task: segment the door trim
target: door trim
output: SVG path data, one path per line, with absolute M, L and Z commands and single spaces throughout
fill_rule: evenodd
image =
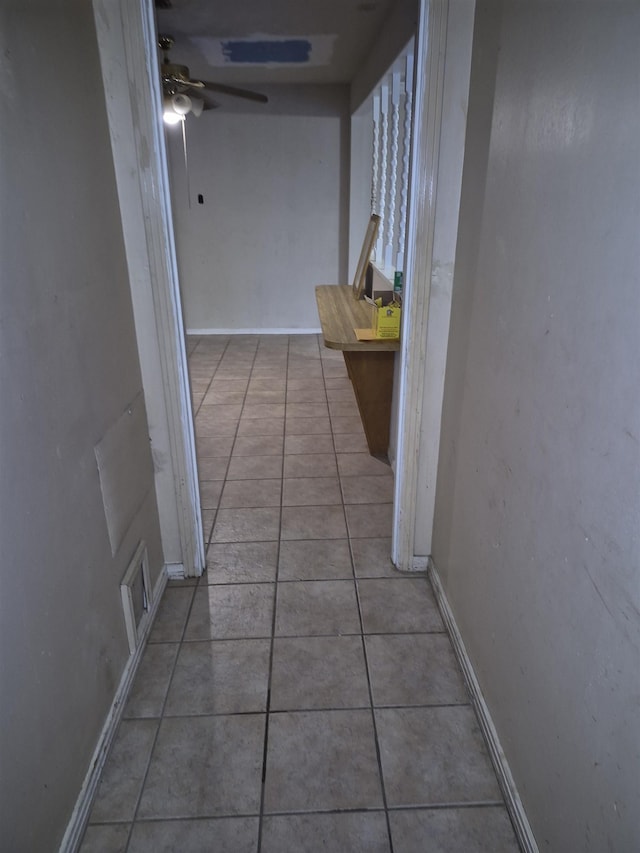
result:
M 464 158 L 475 8 L 475 0 L 456 4 L 445 0 L 421 0 L 416 56 L 415 102 L 407 249 L 407 278 L 404 302 L 404 321 L 399 370 L 396 476 L 392 546 L 392 561 L 402 570 L 424 571 L 432 549 L 436 490 L 450 318 Z
M 206 566 L 200 506 L 194 428 L 176 257 L 164 136 L 161 117 L 161 100 L 154 14 L 151 0 L 93 0 L 98 40 L 127 259 L 136 332 L 154 463 L 156 491 L 165 564 L 171 576 L 200 576 Z
M 408 571 L 422 569 L 414 563 L 414 550 L 419 461 L 429 305 L 431 290 L 440 136 L 442 117 L 448 0 L 421 0 L 414 66 L 414 122 L 412 138 L 410 189 L 405 286 L 403 297 L 403 326 L 400 356 L 396 467 L 391 560 L 398 569 Z

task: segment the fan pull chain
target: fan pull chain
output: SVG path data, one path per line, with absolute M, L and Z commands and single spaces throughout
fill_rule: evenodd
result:
M 187 152 L 186 133 L 186 122 L 184 119 L 181 121 L 182 129 L 183 146 L 185 167 L 186 179 L 187 192 L 188 198 L 188 205 L 189 209 L 191 208 L 190 197 L 190 188 L 189 173 Z

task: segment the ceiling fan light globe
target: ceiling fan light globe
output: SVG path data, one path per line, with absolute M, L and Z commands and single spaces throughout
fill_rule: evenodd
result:
M 174 125 L 180 122 L 183 118 L 174 108 L 171 96 L 165 94 L 163 98 L 163 121 L 168 125 Z
M 194 116 L 198 117 L 202 114 L 204 107 L 204 100 L 200 98 L 195 97 L 191 97 L 191 104 L 192 102 L 191 110 Z
M 177 113 L 171 109 L 165 109 L 163 113 L 163 119 L 166 124 L 170 125 L 174 125 L 179 123 L 184 120 L 184 116 Z
M 182 93 L 178 93 L 172 96 L 171 101 L 174 112 L 180 116 L 184 116 L 190 112 L 192 108 L 192 99 L 187 95 Z

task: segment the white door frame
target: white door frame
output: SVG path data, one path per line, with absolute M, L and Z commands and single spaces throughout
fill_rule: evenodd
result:
M 181 303 L 176 260 L 164 134 L 161 117 L 161 100 L 154 14 L 151 0 L 93 0 L 128 266 L 135 323 L 155 473 L 155 483 L 165 564 L 169 577 L 200 576 L 206 566 L 201 518 L 193 419 Z
M 463 165 L 475 6 L 475 0 L 450 4 L 449 0 L 421 0 L 415 59 L 414 109 L 403 321 L 399 376 L 396 468 L 391 561 L 403 571 L 425 570 L 431 551 L 446 358 Z M 420 536 L 416 536 L 418 518 Z
M 162 126 L 154 16 L 151 0 L 94 0 L 94 5 L 114 151 L 145 394 L 156 461 L 156 484 L 165 552 L 170 574 L 192 576 L 200 575 L 205 565 L 200 512 L 193 422 L 174 241 L 164 136 Z M 424 569 L 430 552 L 448 329 L 448 310 L 438 310 L 439 322 L 446 321 L 447 329 L 428 335 L 433 283 L 441 291 L 445 266 L 449 310 L 467 115 L 453 129 L 455 149 L 449 157 L 450 138 L 443 149 L 450 162 L 441 164 L 441 138 L 447 103 L 468 95 L 470 61 L 475 1 L 450 6 L 449 0 L 421 0 L 415 64 L 414 112 L 402 343 L 400 354 L 396 467 L 392 545 L 392 560 L 400 570 Z M 448 93 L 444 70 L 452 39 L 460 69 L 446 72 L 458 80 Z M 416 520 L 419 511 L 421 531 L 428 530 L 425 552 L 416 556 Z M 446 202 L 438 198 L 439 178 L 446 180 Z M 429 435 L 425 435 L 423 411 L 428 408 Z M 445 209 L 440 234 L 436 225 L 441 207 Z M 446 244 L 444 252 L 438 252 L 438 242 Z

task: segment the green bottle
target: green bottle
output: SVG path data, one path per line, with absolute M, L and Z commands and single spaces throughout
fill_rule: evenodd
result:
M 403 271 L 395 271 L 394 278 L 394 286 L 393 288 L 394 292 L 394 296 L 401 296 L 403 288 Z

